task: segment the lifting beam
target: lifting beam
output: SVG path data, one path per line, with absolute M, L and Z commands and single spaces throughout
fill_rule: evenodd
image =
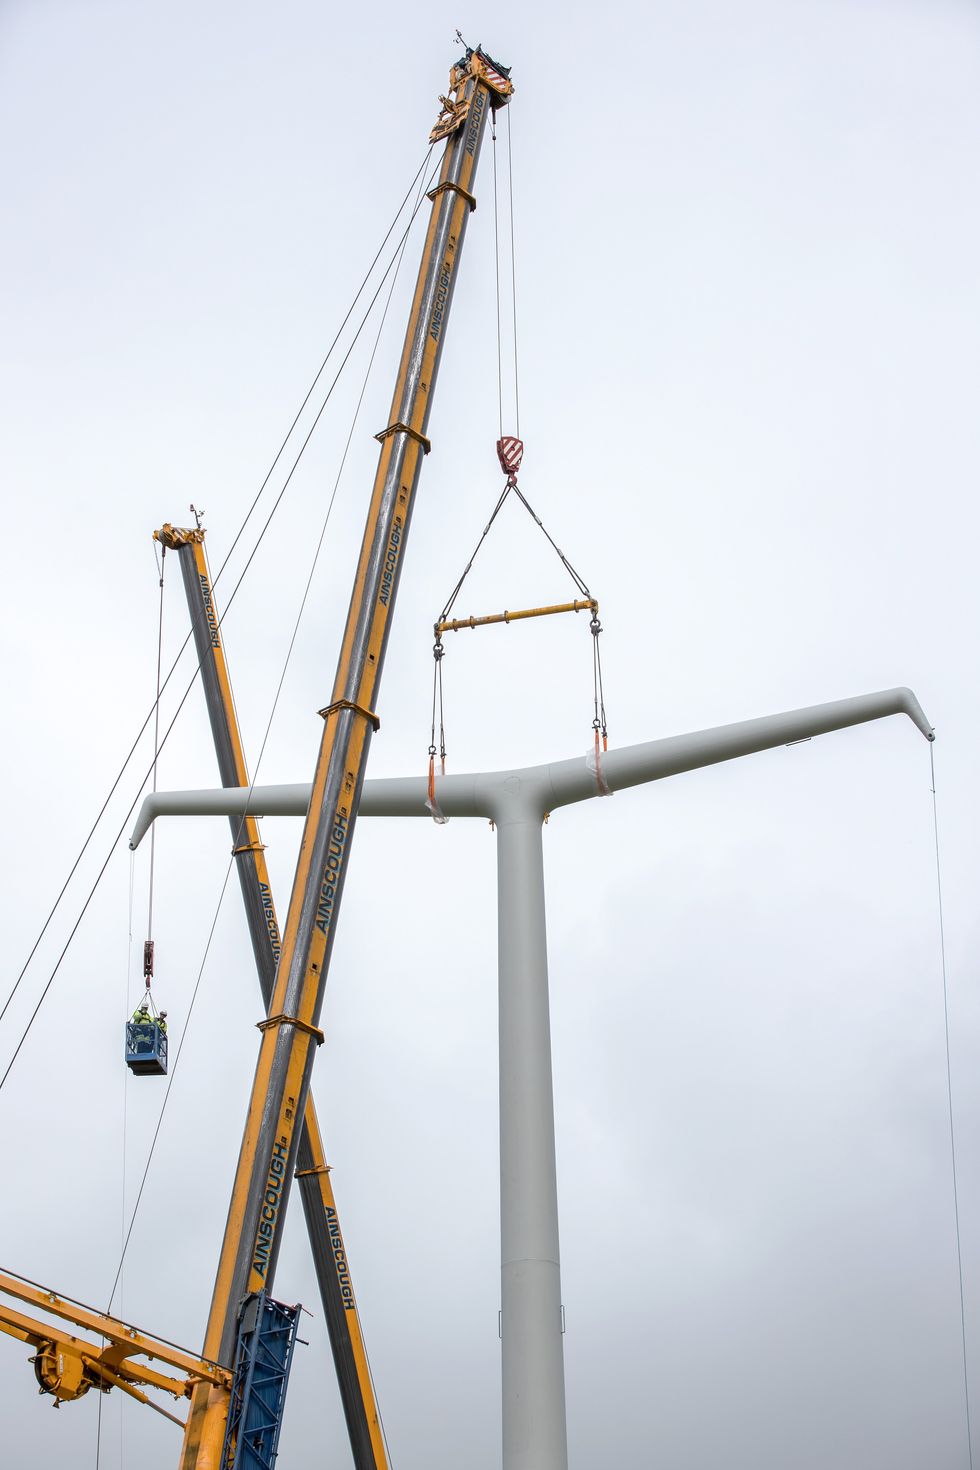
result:
M 334 1198 L 312 1095 L 307 1098 L 297 1156 L 297 1177 L 356 1470 L 388 1470 L 388 1460 Z M 230 680 L 227 659 L 204 546 L 204 530 L 176 528 L 166 523 L 153 537 L 179 558 L 222 784 L 226 788 L 248 788 L 250 783 Z M 234 853 L 263 1000 L 269 1012 L 282 940 L 257 820 L 249 815 L 230 818 Z
M 451 631 L 455 632 L 467 628 L 475 629 L 477 627 L 569 612 L 591 611 L 594 617 L 598 617 L 598 602 L 594 599 L 588 599 L 559 604 L 514 611 L 505 610 L 503 613 L 437 622 L 434 626 L 434 634 L 438 637 L 444 632 Z
M 511 95 L 512 85 L 479 51 L 468 51 L 450 75 L 461 121 L 447 136 L 439 183 L 430 195 L 432 210 L 387 428 L 380 431 L 381 450 L 331 699 L 324 712 L 324 726 L 269 1015 L 265 1022 L 205 1337 L 205 1355 L 229 1367 L 237 1351 L 239 1309 L 245 1295 L 272 1287 L 309 1086 L 315 1043 L 323 1039 L 318 1025 L 370 743 L 378 719 L 374 711 L 420 471 L 432 401 L 467 221 L 474 202 L 473 185 L 488 113 Z M 229 1404 L 228 1390 L 204 1384 L 195 1391 L 181 1454 L 181 1470 L 218 1470 Z

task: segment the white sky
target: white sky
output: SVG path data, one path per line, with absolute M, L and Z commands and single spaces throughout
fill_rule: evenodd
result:
M 935 723 L 969 1349 L 980 1373 L 977 758 L 978 165 L 980 15 L 969 3 L 665 0 L 652 6 L 371 7 L 2 2 L 0 6 L 2 475 L 9 529 L 2 604 L 8 990 L 152 697 L 157 586 L 148 533 L 203 504 L 217 566 L 421 157 L 460 29 L 512 66 L 523 489 L 602 601 L 607 698 L 614 746 L 906 683 Z M 928 749 L 909 721 L 894 719 L 562 812 L 546 832 L 570 1463 L 768 1470 L 942 1470 L 967 1464 Z M 494 845 L 484 825 L 365 822 L 359 827 L 314 1086 L 396 1470 L 499 1464 Z M 0 1097 L 7 1166 L 0 1263 L 95 1304 L 106 1300 L 163 1092 L 155 1082 L 127 1082 L 121 1044 L 145 922 L 148 852 L 137 855 L 132 962 L 127 972 L 129 859 L 121 847 Z M 141 1325 L 192 1346 L 200 1343 L 257 1045 L 258 994 L 237 893 L 228 887 L 131 1246 L 120 1310 Z M 432 622 L 498 495 L 491 157 L 484 149 L 385 678 L 372 775 L 424 772 Z M 504 766 L 583 753 L 591 731 L 589 641 L 584 621 L 554 620 L 451 642 L 445 665 L 451 770 Z M 420 243 L 412 238 L 260 779 L 308 779 L 329 686 Z M 254 761 L 364 367 L 356 356 L 225 625 L 246 746 Z M 227 862 L 227 823 L 204 820 L 161 828 L 156 896 L 159 998 L 180 1041 Z M 350 1462 L 298 1201 L 294 1200 L 276 1290 L 316 1311 L 294 1369 L 280 1462 L 294 1470 Z M 96 1396 L 52 1415 L 16 1342 L 5 1342 L 0 1397 L 10 1463 L 95 1464 Z M 566 583 L 514 511 L 503 518 L 460 609 L 477 613 L 565 596 Z M 135 1404 L 103 1402 L 101 1465 L 173 1466 L 178 1431 Z M 198 690 L 159 769 L 163 788 L 217 782 Z M 88 888 L 71 895 L 0 1031 L 4 1067 Z M 267 821 L 263 830 L 284 915 L 299 824 Z M 174 654 L 187 620 L 177 572 L 168 578 L 165 645 Z

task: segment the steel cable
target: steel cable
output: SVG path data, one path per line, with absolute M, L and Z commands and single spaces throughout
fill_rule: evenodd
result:
M 188 632 L 159 689 L 158 697 L 148 712 L 138 731 L 63 883 L 29 951 L 26 959 L 0 1011 L 1 1023 L 37 951 L 125 774 L 150 723 L 159 707 L 159 698 L 166 690 L 181 658 L 191 640 L 192 634 Z M 431 151 L 430 145 L 389 227 L 284 438 L 219 568 L 213 585 L 218 583 L 287 446 L 292 435 L 389 240 L 406 205 L 425 170 Z M 419 207 L 419 199 L 409 222 L 409 229 Z
M 225 873 L 188 1009 L 187 1016 L 170 1073 L 137 1195 L 123 1243 L 120 1259 L 109 1298 L 109 1311 L 122 1271 L 177 1068 L 234 863 L 234 849 L 238 848 L 247 817 L 248 803 L 259 773 L 322 550 L 327 529 L 349 453 L 390 306 L 407 241 L 407 231 L 401 244 L 390 286 L 328 503 L 271 706 L 242 815 L 233 843 L 233 852 Z
M 936 877 L 942 984 L 947 1092 L 956 1258 L 958 1275 L 964 1399 L 969 1468 L 973 1470 L 974 1461 L 973 1456 L 968 1367 L 967 1338 L 959 1204 L 951 1073 L 947 967 L 944 923 L 943 898 L 934 753 L 934 742 L 929 742 L 930 769 L 936 866 Z
M 396 251 L 387 267 L 302 444 L 236 582 L 223 612 L 218 620 L 219 627 L 223 624 L 306 448 L 388 278 L 400 257 L 425 192 L 420 190 L 419 197 Z M 141 782 L 69 933 L 0 1081 L 2 1089 L 98 887 L 153 769 L 152 762 Z M 124 765 L 116 779 L 57 899 L 0 1014 L 1 1022 L 33 956 L 116 788 L 153 714 L 151 709 Z M 200 671 L 199 665 L 193 673 L 159 745 L 156 759 L 166 744 Z M 162 693 L 192 635 L 188 633 L 161 689 Z M 228 561 L 227 555 L 212 585 L 217 582 Z M 417 174 L 412 187 L 419 181 Z

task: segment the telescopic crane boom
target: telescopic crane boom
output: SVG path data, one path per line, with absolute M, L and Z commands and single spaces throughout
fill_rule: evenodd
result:
M 307 1099 L 297 1157 L 297 1177 L 356 1470 L 388 1470 L 388 1461 L 331 1181 L 311 1094 Z M 231 788 L 248 788 L 250 784 L 233 695 L 222 631 L 205 551 L 203 528 L 178 528 L 166 523 L 153 537 L 179 559 L 222 785 Z M 234 853 L 263 1000 L 269 1010 L 282 941 L 257 819 L 248 815 L 230 817 Z
M 323 1039 L 318 1024 L 371 738 L 379 723 L 376 708 L 382 669 L 422 461 L 430 447 L 426 433 L 469 212 L 476 206 L 473 184 L 488 113 L 507 101 L 513 90 L 506 72 L 479 49 L 467 51 L 450 73 L 450 91 L 433 136 L 447 139 L 438 183 L 429 196 L 433 205 L 388 423 L 378 435 L 381 449 L 331 700 L 322 711 L 324 727 L 272 999 L 263 1032 L 205 1339 L 204 1356 L 230 1368 L 239 1356 L 239 1328 L 248 1303 L 272 1286 L 308 1093 L 315 1044 Z M 226 1457 L 225 1430 L 231 1397 L 224 1386 L 202 1383 L 194 1392 L 181 1455 L 181 1470 L 215 1470 L 234 1461 Z

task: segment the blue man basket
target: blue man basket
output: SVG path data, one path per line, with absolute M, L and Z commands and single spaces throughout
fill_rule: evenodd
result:
M 167 1036 L 159 1022 L 152 1020 L 147 1022 L 129 1021 L 126 1026 L 126 1063 L 135 1075 L 167 1075 Z

